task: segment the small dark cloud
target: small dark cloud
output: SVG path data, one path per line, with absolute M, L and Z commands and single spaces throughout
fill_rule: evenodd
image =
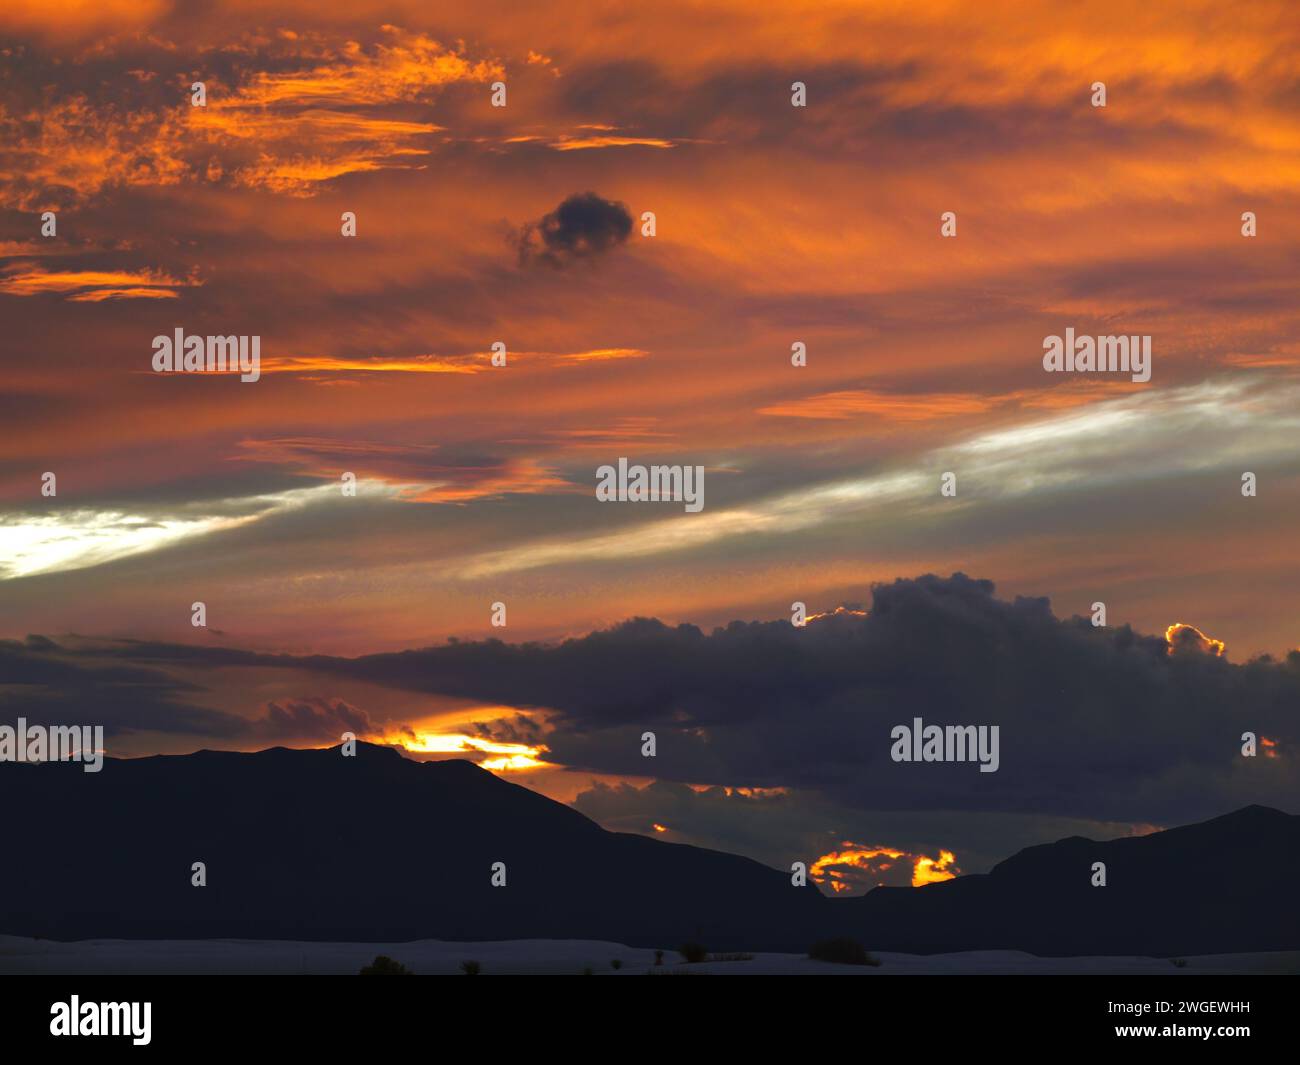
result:
M 522 713 L 513 717 L 483 722 L 473 722 L 469 728 L 475 736 L 497 743 L 509 743 L 533 746 L 545 741 L 544 731 L 540 723 L 534 719 Z
M 265 739 L 339 742 L 343 732 L 351 732 L 362 738 L 382 736 L 383 728 L 373 721 L 366 710 L 356 707 L 341 699 L 315 698 L 272 701 L 267 704 L 263 715 L 252 722 L 253 731 L 257 737 Z
M 632 217 L 624 203 L 605 199 L 593 192 L 570 195 L 554 210 L 535 222 L 526 224 L 516 236 L 520 265 L 544 264 L 559 270 L 577 261 L 601 255 L 626 242 L 632 228 Z

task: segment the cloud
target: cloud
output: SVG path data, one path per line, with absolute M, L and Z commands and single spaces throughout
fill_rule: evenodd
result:
M 83 203 L 113 188 L 219 183 L 297 196 L 313 196 L 322 185 L 347 174 L 411 168 L 431 152 L 442 126 L 392 113 L 414 105 L 427 105 L 447 86 L 462 82 L 482 83 L 505 74 L 498 61 L 471 58 L 425 34 L 385 25 L 369 42 L 324 32 L 229 35 L 217 45 L 182 51 L 160 40 L 105 41 L 92 60 L 113 90 L 86 91 L 52 64 L 21 86 L 29 92 L 0 106 L 0 191 L 20 208 Z M 204 71 L 205 106 L 190 106 L 194 66 Z M 31 95 L 37 76 L 46 87 L 41 97 Z M 122 70 L 133 63 L 154 69 Z
M 255 519 L 251 514 L 240 517 L 205 515 L 158 517 L 115 510 L 90 510 L 76 509 L 47 514 L 25 513 L 9 514 L 0 528 L 0 546 L 3 550 L 3 560 L 0 564 L 0 581 L 43 573 L 81 569 L 142 553 L 155 551 L 191 538 L 234 527 Z
M 366 710 L 353 706 L 344 700 L 313 697 L 304 699 L 272 701 L 266 704 L 263 714 L 251 722 L 251 732 L 257 739 L 302 741 L 332 744 L 340 742 L 342 732 L 352 732 L 360 739 L 381 738 L 390 730 L 373 721 Z
M 845 390 L 786 399 L 758 410 L 761 415 L 837 421 L 870 419 L 879 422 L 925 422 L 983 414 L 998 410 L 1063 410 L 1139 391 L 1141 387 L 1126 381 L 1100 381 L 1077 380 L 1048 388 L 1019 390 L 1006 393 L 983 394 L 979 392 L 920 392 L 908 394 L 893 394 L 867 389 Z
M 416 445 L 316 438 L 277 438 L 241 441 L 245 459 L 291 466 L 313 476 L 337 480 L 343 472 L 353 472 L 359 480 L 381 482 L 396 491 L 396 499 L 412 502 L 464 502 L 506 495 L 572 491 L 574 486 L 530 458 L 499 458 L 480 456 L 464 456 L 459 460 L 437 457 L 438 445 Z
M 641 776 L 651 769 L 660 780 L 734 787 L 785 788 L 816 793 L 848 809 L 906 812 L 959 810 L 1160 823 L 1181 823 L 1251 802 L 1289 807 L 1300 783 L 1292 750 L 1300 738 L 1300 651 L 1281 662 L 1263 658 L 1238 665 L 1213 655 L 1168 654 L 1164 637 L 1094 626 L 1088 618 L 1057 619 L 1045 598 L 998 599 L 992 583 L 956 574 L 877 585 L 869 613 L 835 612 L 795 629 L 788 620 L 732 623 L 707 634 L 695 627 L 641 618 L 556 645 L 473 642 L 351 659 L 260 655 L 225 649 L 123 643 L 112 653 L 161 661 L 302 668 L 388 687 L 518 707 L 543 721 L 549 763 L 610 775 Z M 920 717 L 926 724 L 999 726 L 1000 769 L 982 774 L 973 763 L 902 763 L 891 760 L 892 729 Z M 1277 740 L 1278 759 L 1243 759 L 1239 737 L 1247 729 Z M 951 841 L 930 839 L 921 847 L 874 830 L 868 838 L 931 854 Z M 658 755 L 650 768 L 640 753 L 644 731 L 656 732 Z
M 609 773 L 646 771 L 636 741 L 645 729 L 658 733 L 657 775 L 683 781 L 808 789 L 865 809 L 1029 809 L 1060 816 L 1180 821 L 1249 801 L 1283 803 L 1296 782 L 1296 764 L 1276 776 L 1240 755 L 1241 732 L 1280 730 L 1286 743 L 1300 735 L 1300 722 L 1289 708 L 1300 702 L 1300 652 L 1283 663 L 1260 660 L 1237 666 L 1210 655 L 1167 655 L 1165 639 L 1123 629 L 1095 629 L 1086 618 L 1056 619 L 1045 599 L 998 600 L 991 583 L 958 576 L 909 580 L 876 587 L 869 615 L 831 614 L 801 631 L 784 621 L 730 625 L 707 636 L 694 628 L 639 621 L 543 652 L 519 647 L 502 652 L 498 685 L 480 695 L 556 708 L 547 740 L 554 761 Z M 916 717 L 935 724 L 998 725 L 1002 768 L 982 775 L 970 765 L 893 763 L 888 754 L 891 729 Z M 447 662 L 433 651 L 444 683 Z M 504 679 L 523 676 L 518 688 Z
M 1030 406 L 1048 413 L 988 428 L 957 442 L 909 457 L 909 463 L 817 483 L 729 506 L 708 505 L 703 513 L 653 522 L 625 531 L 536 540 L 456 561 L 458 574 L 485 576 L 569 563 L 657 556 L 757 534 L 793 535 L 846 517 L 881 513 L 888 506 L 894 518 L 917 515 L 937 504 L 940 471 L 958 472 L 960 488 L 954 505 L 982 507 L 1013 502 L 1046 491 L 1084 491 L 1213 469 L 1230 470 L 1288 461 L 1294 453 L 1296 433 L 1293 410 L 1300 384 L 1292 374 L 1220 377 L 1185 386 L 1135 392 L 1116 398 L 1073 406 L 1079 394 L 1072 389 L 1060 406 L 1034 400 Z M 1198 449 L 1185 447 L 1189 434 L 1198 438 Z
M 70 656 L 66 649 L 44 637 L 33 636 L 24 641 L 0 640 L 0 722 L 12 724 L 19 716 L 43 725 L 102 725 L 109 739 L 143 731 L 223 742 L 239 742 L 250 730 L 246 719 L 189 701 L 201 693 L 198 687 L 158 667 L 128 664 L 108 658 Z
M 0 581 L 47 573 L 82 569 L 161 549 L 242 526 L 316 502 L 337 499 L 339 492 L 337 485 L 328 484 L 244 497 L 177 505 L 151 504 L 129 509 L 117 507 L 89 508 L 62 508 L 44 512 L 20 511 L 7 513 L 0 529 Z
M 626 242 L 632 228 L 632 217 L 624 203 L 604 199 L 592 191 L 569 196 L 554 210 L 536 222 L 525 224 L 517 238 L 520 265 L 541 263 L 556 269 L 599 256 Z
M 28 32 L 34 31 L 49 35 L 88 36 L 109 31 L 120 31 L 146 25 L 167 13 L 171 5 L 167 0 L 64 0 L 56 6 L 41 0 L 8 0 L 0 12 L 0 28 Z
M 833 894 L 848 893 L 864 893 L 872 888 L 885 884 L 916 887 L 953 878 L 961 872 L 952 851 L 941 850 L 937 859 L 879 844 L 861 844 L 845 840 L 809 865 L 809 875 L 823 890 Z
M 889 395 L 867 390 L 846 390 L 785 401 L 760 409 L 759 414 L 816 419 L 842 419 L 868 417 L 902 421 L 927 421 L 954 416 L 983 413 L 994 407 L 995 399 L 972 394 L 956 393 L 937 393 L 909 396 Z
M 109 299 L 134 298 L 172 299 L 177 297 L 176 289 L 203 284 L 198 278 L 180 279 L 160 270 L 48 270 L 37 264 L 16 264 L 0 271 L 0 292 L 16 296 L 33 296 L 47 293 L 64 294 L 67 299 L 76 302 L 98 302 Z
M 1193 626 L 1181 623 L 1175 623 L 1168 628 L 1165 633 L 1169 654 L 1190 653 L 1197 653 L 1221 656 L 1226 653 L 1226 647 L 1223 641 L 1210 637 Z
M 611 830 L 663 836 L 667 840 L 747 855 L 774 868 L 787 869 L 796 859 L 812 867 L 819 857 L 846 850 L 846 841 L 869 839 L 905 856 L 882 870 L 886 857 L 854 872 L 854 858 L 844 863 L 844 882 L 857 891 L 879 882 L 900 886 L 911 885 L 918 860 L 950 851 L 964 873 L 987 872 L 993 865 L 1021 849 L 1071 836 L 1104 839 L 1142 834 L 1155 829 L 1151 824 L 1054 817 L 1031 810 L 1000 812 L 961 810 L 869 810 L 840 803 L 824 794 L 809 790 L 695 786 L 667 781 L 655 781 L 642 785 L 595 781 L 572 800 L 575 808 Z M 654 824 L 667 826 L 667 834 L 655 833 Z
M 568 21 L 467 10 L 450 37 L 437 14 L 407 0 L 323 14 L 301 6 L 283 31 L 238 3 L 169 12 L 141 34 L 129 18 L 79 47 L 9 40 L 0 128 L 0 198 L 13 207 L 75 202 L 54 240 L 39 240 L 36 215 L 9 211 L 4 254 L 62 271 L 204 271 L 201 289 L 118 281 L 0 302 L 5 365 L 0 571 L 46 574 L 2 585 L 7 636 L 32 628 L 164 635 L 175 605 L 221 587 L 224 621 L 247 645 L 361 651 L 482 629 L 485 602 L 510 599 L 512 634 L 584 632 L 634 614 L 713 621 L 771 615 L 792 598 L 862 598 L 871 579 L 962 566 L 1077 609 L 1097 597 L 1153 634 L 1182 617 L 1240 647 L 1282 647 L 1292 631 L 1297 454 L 1297 387 L 1283 374 L 1217 376 L 1216 363 L 1294 370 L 1297 125 L 1293 25 L 1272 0 L 1232 13 L 1205 1 L 1182 13 L 1154 12 L 1100 74 L 1097 30 L 1121 5 L 1099 2 L 1047 16 L 1025 3 L 991 14 L 872 4 L 805 10 L 671 2 L 671 18 L 609 21 L 597 5 L 576 5 Z M 601 271 L 516 270 L 502 234 L 588 188 L 673 219 L 661 254 L 592 253 Z M 698 519 L 594 504 L 589 491 L 596 450 L 620 447 L 710 464 L 708 506 Z M 1038 365 L 1040 337 L 1070 324 L 1155 334 L 1157 382 L 1108 406 L 1108 383 L 1046 381 Z M 178 312 L 206 332 L 263 333 L 266 379 L 254 389 L 147 375 L 147 337 L 173 328 Z M 766 765 L 740 726 L 719 726 L 712 748 L 683 733 L 665 771 L 742 783 L 754 772 L 787 779 L 799 766 Z M 500 500 L 480 507 L 390 506 L 410 484 Z M 607 766 L 622 748 L 582 721 L 567 741 L 569 758 Z M 361 454 L 283 443 L 323 437 L 396 448 L 436 438 L 439 450 Z M 509 66 L 510 107 L 493 110 L 480 74 Z M 343 501 L 336 474 L 360 460 L 376 479 Z M 845 826 L 841 839 L 904 845 L 891 826 Z M 577 356 L 597 344 L 655 354 L 594 365 Z M 548 474 L 585 484 L 587 497 L 521 488 Z M 850 765 L 811 784 L 859 802 Z M 533 231 L 531 264 L 580 257 Z M 486 370 L 481 351 L 498 335 L 510 342 L 510 371 Z M 1246 468 L 1261 473 L 1261 498 L 1242 503 L 1235 482 Z M 34 473 L 59 470 L 59 501 L 38 498 Z M 1237 219 L 1246 206 L 1260 214 L 1260 238 L 1241 239 Z M 757 713 L 776 744 L 787 736 L 758 692 Z M 791 339 L 809 343 L 808 373 L 788 368 Z M 961 238 L 940 240 L 937 213 L 959 213 Z M 1093 77 L 1109 81 L 1111 107 L 1087 106 Z M 939 503 L 937 477 L 956 470 L 960 497 Z M 260 463 L 234 461 L 249 438 L 268 441 Z M 343 209 L 358 212 L 360 238 L 339 238 Z M 809 108 L 788 106 L 793 77 L 808 83 Z M 546 373 L 515 347 L 560 353 Z M 192 79 L 209 83 L 208 108 L 188 106 Z M 310 499 L 277 494 L 333 475 Z M 90 25 L 53 11 L 68 37 Z M 1182 728 L 1168 707 L 1158 712 L 1178 744 Z
M 440 356 L 431 354 L 402 357 L 280 356 L 263 358 L 261 365 L 262 373 L 328 374 L 369 374 L 392 373 L 415 374 L 472 374 L 491 372 L 493 353 L 489 351 Z M 629 348 L 603 348 L 571 352 L 547 352 L 507 351 L 507 358 L 510 365 L 522 362 L 567 366 L 589 363 L 644 358 L 648 353 L 642 350 Z
M 551 142 L 549 146 L 559 151 L 587 150 L 614 147 L 649 147 L 661 149 L 671 149 L 674 145 L 673 141 L 660 138 L 637 137 L 607 134 L 571 135 L 562 135 Z

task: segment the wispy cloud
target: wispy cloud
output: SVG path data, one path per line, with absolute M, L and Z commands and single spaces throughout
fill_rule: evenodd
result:
M 988 505 L 1040 491 L 1067 491 L 1215 468 L 1265 463 L 1293 456 L 1300 443 L 1300 382 L 1292 376 L 1231 377 L 1091 404 L 1071 412 L 981 433 L 959 444 L 925 453 L 899 468 L 825 483 L 694 516 L 657 519 L 629 530 L 586 537 L 536 541 L 458 561 L 455 571 L 469 578 L 588 560 L 643 557 L 696 548 L 743 535 L 796 532 L 887 504 L 917 510 L 937 505 L 940 473 L 954 471 L 960 480 L 959 506 Z
M 311 195 L 323 184 L 346 174 L 408 167 L 413 157 L 427 156 L 442 125 L 387 113 L 389 107 L 429 102 L 444 87 L 459 82 L 485 82 L 504 74 L 498 61 L 472 58 L 424 34 L 386 25 L 372 45 L 320 33 L 283 32 L 271 37 L 235 41 L 206 53 L 213 66 L 231 73 L 206 80 L 206 105 L 190 106 L 190 77 L 178 70 L 163 76 L 174 102 L 163 106 L 156 77 L 136 77 L 136 96 L 108 102 L 82 92 L 54 93 L 31 107 L 0 106 L 0 187 L 11 201 L 29 209 L 53 199 L 84 201 L 111 187 L 139 187 L 222 182 L 300 196 Z M 172 64 L 167 48 L 158 48 L 159 63 Z
M 493 369 L 491 352 L 475 352 L 458 355 L 419 355 L 407 357 L 346 357 L 322 355 L 266 357 L 261 362 L 262 373 L 289 373 L 312 374 L 330 373 L 475 374 Z M 575 364 L 645 358 L 648 352 L 633 348 L 606 348 L 574 352 L 507 352 L 508 363 L 529 362 L 563 364 Z
M 307 505 L 327 492 L 337 496 L 334 486 L 317 487 L 172 509 L 157 505 L 132 509 L 119 508 L 58 510 L 50 513 L 16 512 L 0 516 L 0 579 L 12 579 L 46 573 L 78 570 L 169 547 L 204 536 L 250 524 L 270 514 Z
M 461 503 L 506 495 L 574 491 L 574 486 L 534 459 L 526 457 L 455 459 L 442 457 L 438 446 L 313 438 L 276 438 L 241 441 L 244 459 L 287 467 L 312 476 L 337 479 L 343 472 L 352 472 L 359 480 L 385 485 L 391 497 L 406 502 L 435 503 Z
M 128 298 L 169 299 L 176 298 L 178 288 L 203 285 L 197 277 L 181 279 L 160 270 L 48 270 L 37 264 L 19 264 L 5 269 L 0 275 L 0 292 L 16 296 L 34 296 L 46 293 L 66 294 L 64 298 L 79 302 L 98 302 L 103 300 Z

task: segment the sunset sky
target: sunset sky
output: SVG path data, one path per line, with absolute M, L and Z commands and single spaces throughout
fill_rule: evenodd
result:
M 0 19 L 0 720 L 103 721 L 110 755 L 333 744 L 344 729 L 433 758 L 462 752 L 615 828 L 747 853 L 777 866 L 839 854 L 856 888 L 984 869 L 1016 848 L 1073 833 L 1122 836 L 1256 802 L 1295 807 L 1300 627 L 1300 26 L 1293 3 L 735 3 L 518 5 L 401 0 L 293 3 L 8 0 Z M 888 726 L 918 712 L 939 721 L 1003 722 L 1003 771 L 922 780 L 887 762 Z M 594 471 L 621 458 L 705 467 L 705 509 L 597 502 Z M 1066 331 L 1152 336 L 1152 380 L 1043 372 L 1043 337 Z M 261 336 L 262 379 L 152 372 L 152 338 L 175 332 Z M 1237 741 L 1247 727 L 1272 738 L 1268 756 L 1244 768 Z M 1224 643 L 1226 653 L 1197 636 L 1165 644 L 1175 622 Z M 637 748 L 645 728 L 661 738 L 651 769 Z M 1073 622 L 1103 601 L 1108 629 Z M 826 618 L 791 627 L 792 602 Z M 943 472 L 957 473 L 957 498 L 939 496 Z

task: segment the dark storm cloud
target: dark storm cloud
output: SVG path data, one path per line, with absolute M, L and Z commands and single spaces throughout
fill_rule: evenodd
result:
M 998 599 L 991 583 L 957 576 L 928 576 L 875 587 L 870 615 L 836 614 L 795 629 L 788 621 L 734 623 L 709 633 L 641 618 L 555 646 L 484 641 L 357 658 L 267 656 L 233 650 L 134 643 L 116 645 L 116 654 L 162 662 L 293 666 L 411 690 L 532 708 L 549 719 L 545 740 L 554 761 L 574 768 L 695 783 L 802 789 L 859 809 L 1029 811 L 1055 816 L 1178 823 L 1252 802 L 1293 805 L 1297 778 L 1290 752 L 1299 739 L 1300 652 L 1281 662 L 1263 658 L 1241 665 L 1207 654 L 1170 654 L 1166 640 L 1124 628 L 1094 628 L 1087 618 L 1057 619 L 1043 598 Z M 935 725 L 999 725 L 1000 769 L 982 774 L 975 763 L 896 763 L 890 759 L 891 729 L 916 717 Z M 1245 730 L 1278 741 L 1281 757 L 1246 759 L 1239 752 Z M 659 749 L 653 763 L 640 754 L 643 732 L 655 731 Z
M 516 237 L 520 264 L 525 266 L 540 263 L 555 268 L 562 268 L 575 262 L 599 256 L 626 242 L 632 228 L 632 217 L 624 203 L 605 199 L 589 191 L 567 197 L 557 208 L 534 223 L 527 223 Z
M 241 737 L 249 731 L 248 722 L 237 716 L 186 701 L 201 689 L 158 668 L 126 665 L 111 660 L 71 658 L 68 651 L 44 637 L 32 636 L 25 641 L 0 641 L 0 723 L 12 723 L 21 716 L 33 723 L 103 725 L 107 738 L 145 731 L 226 739 Z

